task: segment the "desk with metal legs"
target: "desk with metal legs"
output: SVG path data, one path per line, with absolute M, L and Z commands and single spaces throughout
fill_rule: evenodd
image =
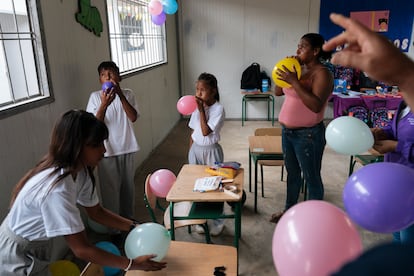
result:
M 267 103 L 267 119 L 268 121 L 272 120 L 272 127 L 274 124 L 274 96 L 269 92 L 263 93 L 259 91 L 259 92 L 249 93 L 251 92 L 242 92 L 243 96 L 242 101 L 242 126 L 244 126 L 244 121 L 247 121 L 247 116 L 246 103 L 249 101 L 266 101 Z M 270 110 L 272 114 L 270 118 L 270 112 Z
M 257 195 L 258 161 L 261 160 L 283 160 L 282 141 L 282 136 L 248 136 L 249 142 L 249 192 L 251 192 L 251 167 L 252 159 L 254 162 L 254 211 L 257 212 Z
M 193 219 L 216 219 L 220 218 L 227 219 L 231 218 L 235 220 L 235 225 L 234 246 L 238 248 L 240 236 L 241 236 L 241 201 L 243 188 L 244 172 L 243 168 L 239 169 L 236 176 L 232 182 L 224 185 L 233 185 L 237 189 L 235 194 L 228 192 L 213 191 L 209 192 L 197 192 L 193 191 L 196 179 L 208 176 L 212 176 L 204 170 L 209 166 L 185 164 L 182 168 L 179 173 L 175 182 L 168 193 L 166 198 L 170 203 L 170 213 L 171 225 L 174 225 L 174 220 Z M 218 213 L 216 210 L 210 210 L 201 206 L 207 202 L 234 202 L 235 204 L 234 213 L 225 213 L 220 209 Z M 193 202 L 193 206 L 190 211 L 189 215 L 185 217 L 178 217 L 173 215 L 174 211 L 174 202 L 189 201 Z M 170 233 L 173 241 L 175 238 L 175 233 L 174 228 L 171 228 Z

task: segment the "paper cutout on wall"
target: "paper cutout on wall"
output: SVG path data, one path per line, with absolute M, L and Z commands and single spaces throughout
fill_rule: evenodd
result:
M 75 14 L 76 21 L 86 28 L 87 29 L 92 32 L 97 36 L 99 37 L 101 33 L 103 30 L 103 26 L 99 11 L 96 7 L 92 6 L 91 5 L 90 0 L 79 0 L 78 4 L 79 6 L 79 12 Z
M 390 11 L 388 10 L 383 10 L 381 11 L 366 11 L 354 12 L 350 12 L 350 17 L 356 20 L 357 20 L 372 30 L 378 32 L 386 32 L 388 31 L 389 21 L 389 17 Z

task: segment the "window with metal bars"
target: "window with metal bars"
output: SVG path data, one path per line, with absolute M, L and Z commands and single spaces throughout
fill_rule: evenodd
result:
M 0 118 L 38 105 L 44 102 L 49 102 L 52 100 L 49 88 L 48 82 L 38 15 L 37 12 L 37 1 L 15 0 L 0 0 Z
M 165 25 L 157 25 L 152 23 L 150 14 L 148 11 L 148 1 L 136 0 L 107 0 L 108 24 L 111 52 L 111 58 L 119 66 L 121 75 L 125 75 L 159 65 L 167 62 L 165 30 Z

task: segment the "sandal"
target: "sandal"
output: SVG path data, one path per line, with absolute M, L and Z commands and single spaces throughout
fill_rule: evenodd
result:
M 270 218 L 269 222 L 275 223 L 279 223 L 278 222 L 281 218 L 285 212 L 286 211 L 282 211 L 277 213 L 272 214 L 271 218 Z

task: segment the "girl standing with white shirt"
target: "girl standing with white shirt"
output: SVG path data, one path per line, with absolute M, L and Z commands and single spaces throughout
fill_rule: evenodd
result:
M 209 165 L 213 165 L 217 162 L 223 162 L 224 158 L 223 149 L 219 143 L 220 139 L 220 132 L 224 124 L 225 114 L 224 108 L 219 101 L 219 94 L 217 80 L 214 75 L 207 73 L 202 73 L 198 78 L 196 85 L 196 96 L 197 108 L 192 114 L 189 122 L 189 126 L 192 130 L 190 142 L 190 148 L 188 156 L 189 164 Z M 213 226 L 210 232 L 213 236 L 218 235 L 223 231 L 224 225 L 224 219 L 213 220 Z M 204 229 L 200 226 L 195 228 L 198 233 L 204 233 Z M 223 209 L 223 203 L 219 203 L 221 206 Z

